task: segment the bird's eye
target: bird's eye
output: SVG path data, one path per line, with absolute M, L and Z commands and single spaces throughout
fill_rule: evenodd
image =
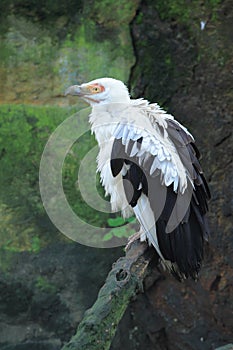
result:
M 100 93 L 104 91 L 104 87 L 102 85 L 96 84 L 91 85 L 89 87 L 89 91 L 93 94 L 95 94 Z

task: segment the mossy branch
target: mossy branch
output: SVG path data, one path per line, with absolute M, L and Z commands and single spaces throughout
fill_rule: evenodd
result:
M 143 281 L 149 271 L 148 266 L 153 256 L 155 256 L 154 249 L 147 249 L 148 245 L 137 242 L 134 242 L 129 251 L 114 264 L 112 269 L 109 274 L 104 285 L 100 290 L 96 301 L 92 307 L 88 310 L 86 312 L 83 319 L 79 325 L 76 333 L 69 342 L 63 346 L 62 350 L 107 350 L 109 349 L 119 323 L 130 301 L 138 292 L 142 290 Z

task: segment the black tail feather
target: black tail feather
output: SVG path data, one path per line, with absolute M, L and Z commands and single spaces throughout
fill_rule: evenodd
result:
M 188 210 L 184 218 L 171 233 L 166 233 L 166 226 L 172 209 L 171 206 L 171 200 L 168 199 L 169 195 L 174 196 L 174 192 L 170 190 L 167 194 L 167 198 L 163 212 L 157 221 L 156 225 L 157 229 L 158 241 L 161 252 L 166 260 L 168 260 L 177 267 L 174 269 L 173 274 L 177 275 L 179 280 L 182 275 L 187 278 L 190 277 L 196 280 L 199 271 L 201 267 L 203 256 L 203 250 L 204 240 L 207 240 L 209 231 L 206 220 L 205 215 L 201 213 L 197 203 L 193 196 Z

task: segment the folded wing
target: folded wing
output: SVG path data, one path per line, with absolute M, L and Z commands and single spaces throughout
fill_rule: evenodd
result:
M 177 121 L 170 119 L 166 119 L 166 129 L 160 128 L 155 128 L 155 132 L 136 127 L 132 124 L 126 123 L 119 123 L 114 132 L 115 139 L 113 145 L 111 155 L 111 170 L 114 177 L 121 174 L 124 186 L 125 194 L 128 202 L 133 209 L 149 242 L 153 244 L 165 265 L 180 279 L 190 276 L 195 279 L 200 269 L 203 255 L 203 240 L 208 239 L 209 232 L 206 217 L 210 195 L 208 187 L 198 160 L 200 155 L 194 143 L 193 137 Z

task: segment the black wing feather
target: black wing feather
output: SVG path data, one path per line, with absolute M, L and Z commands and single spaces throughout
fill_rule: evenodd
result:
M 128 202 L 133 208 L 136 204 L 142 192 L 148 196 L 155 219 L 157 229 L 158 241 L 161 252 L 165 259 L 169 260 L 178 266 L 178 271 L 174 269 L 174 273 L 179 280 L 181 275 L 188 277 L 189 276 L 195 279 L 200 269 L 203 256 L 203 242 L 208 239 L 209 230 L 206 218 L 206 214 L 208 210 L 208 201 L 210 198 L 210 192 L 202 171 L 199 161 L 200 154 L 192 138 L 176 121 L 167 119 L 167 130 L 169 137 L 174 144 L 182 162 L 194 184 L 194 188 L 190 204 L 183 219 L 172 232 L 166 233 L 166 227 L 179 195 L 173 191 L 173 185 L 166 187 L 161 185 L 160 176 L 149 176 L 149 170 L 154 159 L 152 155 L 144 160 L 141 167 L 136 156 L 132 157 L 129 156 L 135 142 L 139 148 L 143 138 L 140 138 L 136 141 L 130 140 L 127 145 L 127 149 L 122 143 L 122 139 L 116 139 L 113 144 L 111 159 L 111 168 L 113 176 L 117 176 L 123 168 L 124 164 L 128 165 L 128 170 L 123 177 L 124 188 Z M 161 202 L 163 203 L 163 211 L 158 213 Z M 160 170 L 155 174 L 160 175 Z

